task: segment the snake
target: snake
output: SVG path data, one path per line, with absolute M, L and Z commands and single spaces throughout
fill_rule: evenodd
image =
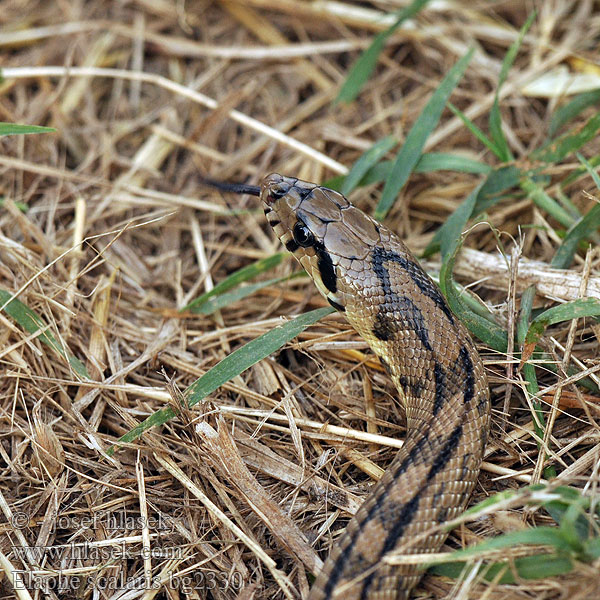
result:
M 416 558 L 397 565 L 383 558 L 393 555 L 429 554 L 438 551 L 448 535 L 441 525 L 463 513 L 478 477 L 490 426 L 490 394 L 483 363 L 463 323 L 453 314 L 443 294 L 398 236 L 356 207 L 337 191 L 306 181 L 273 173 L 263 178 L 259 186 L 207 181 L 223 190 L 256 195 L 262 200 L 266 219 L 286 249 L 295 256 L 327 301 L 341 312 L 378 357 L 396 387 L 406 413 L 406 438 L 401 448 L 337 540 L 309 592 L 308 600 L 407 600 L 424 573 Z

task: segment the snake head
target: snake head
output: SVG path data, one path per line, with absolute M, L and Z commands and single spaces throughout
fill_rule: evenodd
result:
M 377 223 L 349 203 L 345 197 L 336 191 L 311 183 L 273 173 L 265 177 L 261 183 L 260 195 L 264 205 L 264 211 L 268 221 L 283 244 L 294 255 L 314 281 L 319 290 L 336 309 L 344 310 L 355 288 L 355 282 L 359 281 L 372 247 L 381 240 Z

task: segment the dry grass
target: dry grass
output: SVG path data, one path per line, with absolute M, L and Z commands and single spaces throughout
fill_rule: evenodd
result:
M 153 412 L 176 401 L 179 393 L 228 353 L 292 315 L 325 304 L 305 277 L 266 289 L 211 316 L 178 313 L 178 309 L 235 270 L 280 248 L 253 198 L 228 198 L 198 186 L 198 173 L 255 183 L 273 170 L 317 182 L 345 171 L 373 142 L 390 133 L 402 139 L 446 71 L 475 43 L 479 49 L 451 101 L 483 127 L 487 120 L 503 56 L 535 2 L 435 2 L 407 29 L 394 35 L 371 82 L 353 105 L 335 107 L 331 103 L 352 61 L 380 28 L 379 21 L 352 13 L 359 3 L 321 4 L 293 0 L 233 2 L 18 2 L 0 1 L 0 63 L 12 76 L 0 85 L 0 121 L 53 125 L 58 133 L 1 139 L 0 284 L 41 316 L 63 347 L 84 361 L 92 380 L 83 382 L 59 356 L 1 312 L 0 347 L 1 452 L 2 568 L 24 571 L 33 597 L 33 583 L 65 586 L 50 597 L 92 597 L 92 590 L 106 586 L 102 598 L 151 598 L 145 577 L 153 580 L 163 598 L 294 598 L 307 595 L 310 579 L 335 537 L 394 455 L 394 439 L 403 437 L 403 419 L 391 384 L 344 321 L 335 315 L 308 329 L 298 340 L 221 388 L 208 400 L 110 457 L 105 452 L 116 439 Z M 600 19 L 597 2 L 545 1 L 502 90 L 502 109 L 509 145 L 521 164 L 544 139 L 551 113 L 563 99 L 525 96 L 522 86 L 559 65 L 578 71 L 581 60 L 596 61 Z M 544 453 L 538 450 L 521 374 L 511 361 L 483 349 L 495 408 L 493 436 L 473 500 L 527 484 L 540 476 Z M 563 483 L 597 494 L 599 453 L 598 398 L 540 370 L 547 419 L 554 425 L 545 447 Z M 548 264 L 559 241 L 545 225 L 551 219 L 527 200 L 505 200 L 490 217 L 509 253 L 523 223 L 539 226 L 522 230 L 523 274 L 541 286 L 536 306 L 580 296 L 584 255 L 552 286 Z M 422 249 L 480 178 L 451 171 L 413 175 L 387 221 L 417 252 Z M 510 585 L 473 583 L 457 591 L 450 579 L 425 577 L 420 592 L 432 598 L 598 598 L 598 566 L 580 564 L 566 577 Z M 497 256 L 497 240 L 489 227 L 476 227 L 456 271 L 505 322 L 513 320 L 523 282 L 517 272 L 516 303 L 509 302 L 511 272 Z M 581 319 L 570 337 L 568 323 L 552 328 L 543 341 L 560 362 L 568 354 L 586 368 L 598 366 L 598 328 Z M 545 513 L 513 508 L 461 526 L 448 539 L 452 547 L 549 520 Z M 425 149 L 460 153 L 492 163 L 493 159 L 448 110 Z M 591 178 L 567 188 L 570 199 L 583 210 L 590 206 Z M 588 255 L 588 295 L 600 295 L 600 254 Z M 365 211 L 372 211 L 382 187 L 359 189 L 351 199 Z M 569 162 L 547 172 L 558 180 L 575 167 Z M 370 11 L 391 10 L 398 2 L 373 2 Z M 14 597 L 13 585 L 7 577 L 0 585 L 5 598 Z M 296 266 L 284 260 L 275 275 L 289 274 Z M 138 585 L 128 596 L 109 586 Z M 597 156 L 600 146 L 596 140 L 585 151 Z

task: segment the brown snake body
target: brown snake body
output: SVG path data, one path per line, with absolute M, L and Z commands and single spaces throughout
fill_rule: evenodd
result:
M 286 248 L 294 254 L 332 306 L 341 311 L 379 357 L 396 386 L 406 410 L 407 436 L 404 445 L 342 534 L 312 586 L 308 600 L 397 600 L 406 598 L 423 574 L 415 564 L 392 566 L 382 560 L 387 553 L 418 554 L 438 551 L 447 534 L 436 526 L 462 513 L 476 482 L 489 429 L 489 391 L 482 363 L 466 330 L 449 309 L 443 295 L 401 241 L 393 233 L 350 204 L 342 194 L 314 184 L 272 173 L 263 180 L 260 187 L 233 190 L 260 194 L 267 219 Z

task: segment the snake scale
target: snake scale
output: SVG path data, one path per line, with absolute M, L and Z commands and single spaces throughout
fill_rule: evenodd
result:
M 489 430 L 490 405 L 489 390 L 482 362 L 467 331 L 450 310 L 439 289 L 396 235 L 352 205 L 344 196 L 332 190 L 294 178 L 270 174 L 257 186 L 208 182 L 225 191 L 244 192 L 260 196 L 268 222 L 287 249 L 293 253 L 331 305 L 342 313 L 377 355 L 396 386 L 406 411 L 407 433 L 405 443 L 336 543 L 311 589 L 308 600 L 398 600 L 407 598 L 423 574 L 414 563 L 393 566 L 381 561 L 387 553 L 416 554 L 437 552 L 447 535 L 436 526 L 462 513 L 477 479 Z

